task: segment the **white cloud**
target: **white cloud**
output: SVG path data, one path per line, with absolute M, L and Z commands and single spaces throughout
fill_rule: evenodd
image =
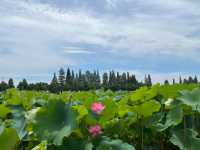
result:
M 99 50 L 92 51 L 86 47 L 80 45 L 96 45 L 100 47 L 104 47 L 117 56 L 122 56 L 135 57 L 143 55 L 155 56 L 162 55 L 171 55 L 182 58 L 188 58 L 199 63 L 200 33 L 199 35 L 200 12 L 199 8 L 200 4 L 196 2 L 187 0 L 178 0 L 174 1 L 170 0 L 156 0 L 152 1 L 148 0 L 144 0 L 140 1 L 136 0 L 107 0 L 107 5 L 111 6 L 110 13 L 104 13 L 100 15 L 94 15 L 92 11 L 81 8 L 77 12 L 69 8 L 63 9 L 57 8 L 51 5 L 39 3 L 33 1 L 1 0 L 0 5 L 0 35 L 1 33 L 0 42 L 0 56 L 1 72 L 10 72 L 14 71 L 31 72 L 47 71 L 66 64 L 78 65 L 79 61 L 70 57 L 69 54 L 98 54 Z M 121 6 L 127 7 L 128 15 L 124 14 L 121 10 Z M 13 52 L 7 56 L 2 53 L 6 50 Z M 112 9 L 121 11 L 121 15 L 116 15 Z M 78 45 L 76 48 L 71 46 Z
M 93 51 L 86 50 L 82 48 L 78 47 L 64 47 L 65 51 L 63 52 L 70 54 L 95 54 L 95 52 Z

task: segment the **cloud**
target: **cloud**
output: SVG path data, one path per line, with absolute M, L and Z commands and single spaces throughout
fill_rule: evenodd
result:
M 95 54 L 95 52 L 93 51 L 86 50 L 82 48 L 78 47 L 64 47 L 65 51 L 63 52 L 70 54 Z
M 0 5 L 0 35 L 0 55 L 1 73 L 19 72 L 32 73 L 45 73 L 55 71 L 58 67 L 68 65 L 86 67 L 82 64 L 92 65 L 92 67 L 112 68 L 123 68 L 125 63 L 127 69 L 135 68 L 136 69 L 142 69 L 138 66 L 148 66 L 143 69 L 156 71 L 158 72 L 162 70 L 160 64 L 167 64 L 173 66 L 168 68 L 168 72 L 172 71 L 183 62 L 187 60 L 197 66 L 200 64 L 199 58 L 200 56 L 200 33 L 199 35 L 200 12 L 199 7 L 200 3 L 194 0 L 180 0 L 172 1 L 156 0 L 152 1 L 148 0 L 103 0 L 100 2 L 95 0 L 91 2 L 87 1 L 74 0 L 67 2 L 63 0 L 53 1 L 47 0 L 43 1 L 37 0 L 22 1 L 12 0 L 1 0 Z M 176 59 L 178 63 L 171 64 L 171 62 L 166 63 L 166 59 L 158 59 L 167 57 Z M 154 60 L 152 65 L 144 63 L 147 59 Z M 189 67 L 184 70 L 192 72 Z M 141 60 L 132 63 L 134 59 Z

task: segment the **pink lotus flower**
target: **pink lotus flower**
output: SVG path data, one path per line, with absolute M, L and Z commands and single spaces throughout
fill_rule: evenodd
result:
M 105 106 L 100 102 L 94 102 L 91 107 L 91 110 L 95 113 L 99 115 L 100 115 L 105 108 Z
M 90 126 L 89 131 L 89 133 L 93 136 L 91 137 L 96 137 L 98 135 L 102 133 L 102 131 L 100 130 L 102 130 L 100 125 L 93 125 L 95 126 Z

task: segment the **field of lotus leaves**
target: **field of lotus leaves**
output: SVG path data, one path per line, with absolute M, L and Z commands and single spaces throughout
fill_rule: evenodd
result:
M 151 88 L 147 87 L 143 87 L 133 92 L 120 91 L 116 92 L 99 90 L 95 91 L 75 92 L 64 92 L 60 94 L 52 94 L 47 92 L 19 91 L 15 89 L 10 89 L 0 94 L 0 149 L 3 150 L 200 150 L 200 90 L 199 85 L 195 84 L 181 85 L 176 85 L 155 85 Z

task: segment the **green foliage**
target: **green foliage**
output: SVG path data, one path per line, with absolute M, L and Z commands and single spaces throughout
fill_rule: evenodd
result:
M 167 114 L 165 119 L 165 123 L 164 124 L 160 123 L 154 125 L 156 126 L 158 131 L 163 131 L 170 127 L 179 125 L 182 121 L 183 119 L 183 111 L 181 107 L 175 107 L 171 109 Z
M 33 129 L 37 136 L 43 140 L 47 140 L 53 142 L 53 144 L 57 145 L 61 145 L 64 137 L 67 137 L 72 133 L 76 126 L 76 118 L 75 114 L 70 108 L 70 102 L 69 104 L 65 104 L 63 101 L 57 100 L 50 100 L 46 107 L 45 106 L 39 109 L 39 110 L 36 114 L 35 118 L 35 122 L 33 126 Z
M 112 140 L 110 138 L 106 137 L 105 136 L 97 148 L 97 150 L 135 150 L 135 148 L 127 143 L 122 143 L 124 142 L 118 139 Z
M 58 150 L 66 150 L 66 148 L 70 150 L 93 150 L 93 144 L 90 142 L 88 142 L 78 139 L 71 138 L 66 140 L 65 141 L 62 146 L 58 147 Z
M 15 89 L 10 89 L 0 95 L 0 149 L 5 150 L 15 150 L 20 149 L 29 150 L 63 150 L 67 149 L 82 150 L 136 150 L 134 149 L 151 150 L 153 149 L 158 150 L 164 148 L 178 150 L 198 150 L 200 146 L 200 124 L 199 122 L 200 114 L 198 105 L 200 104 L 200 92 L 199 88 L 195 89 L 196 85 L 178 85 L 155 85 L 152 87 L 143 87 L 133 92 L 122 91 L 116 92 L 99 90 L 95 91 L 70 92 L 70 91 L 57 94 L 51 94 L 47 92 L 23 91 L 19 91 Z M 100 103 L 105 107 L 99 114 L 92 111 L 91 107 L 94 102 Z M 68 81 L 72 81 L 72 74 L 68 72 Z M 88 130 L 92 127 L 98 127 L 94 130 Z M 115 79 L 113 74 L 113 80 Z
M 185 105 L 191 106 L 194 111 L 197 110 L 195 111 L 200 111 L 200 88 L 197 88 L 191 91 L 189 91 L 185 90 L 180 92 L 181 94 L 181 95 L 178 99 L 182 101 Z
M 0 148 L 3 150 L 16 150 L 19 142 L 19 139 L 16 131 L 14 130 L 16 129 L 10 128 L 5 128 L 2 126 L 0 126 Z
M 77 121 L 79 121 L 84 118 L 84 117 L 88 115 L 88 112 L 87 108 L 83 105 L 76 105 L 78 106 L 73 106 L 73 109 L 77 111 L 78 113 Z
M 22 102 L 20 95 L 20 92 L 15 89 L 11 89 L 7 90 L 7 91 L 4 97 L 6 101 L 6 103 L 8 103 L 10 105 L 20 105 Z
M 177 129 L 179 130 L 174 130 L 173 133 L 172 138 L 171 136 L 170 140 L 173 144 L 177 146 L 182 150 L 199 150 L 200 144 L 200 138 L 197 138 L 198 133 L 195 131 L 191 129 L 187 129 L 183 130 L 184 129 Z
M 148 87 L 143 87 L 139 89 L 134 92 L 134 93 L 130 95 L 131 100 L 136 101 L 141 100 L 139 101 L 143 100 L 147 100 L 152 99 L 157 95 L 156 90 L 154 90 L 154 88 L 149 89 Z
M 159 111 L 161 106 L 160 103 L 155 100 L 150 100 L 152 101 L 147 101 L 141 104 L 133 106 L 131 108 L 132 111 L 139 115 L 140 119 L 142 117 L 147 117 L 152 116 L 152 115 L 154 112 L 158 112 Z
M 11 121 L 11 125 L 10 125 L 11 127 L 16 129 L 17 132 L 20 139 L 21 140 L 25 137 L 27 133 L 26 128 L 26 124 L 25 111 L 22 107 L 18 106 L 13 106 L 12 109 L 12 119 L 10 119 Z
M 47 141 L 44 141 L 38 145 L 31 150 L 47 150 Z
M 12 111 L 7 107 L 1 104 L 0 105 L 0 118 L 5 118 L 7 115 L 8 114 Z
M 117 112 L 118 111 L 117 106 L 114 101 L 110 100 L 106 100 L 104 103 L 105 107 L 105 109 L 102 114 L 99 120 L 100 124 L 103 126 L 109 121 L 114 118 Z

